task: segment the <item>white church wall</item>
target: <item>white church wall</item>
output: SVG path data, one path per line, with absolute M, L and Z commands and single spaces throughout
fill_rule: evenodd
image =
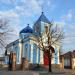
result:
M 56 64 L 60 64 L 60 46 L 58 45 L 54 45 L 55 52 L 54 55 L 54 63 Z
M 54 47 L 55 51 L 55 53 L 52 53 L 52 62 L 50 63 L 55 64 L 60 64 L 60 46 L 58 45 L 51 45 Z
M 16 63 L 19 64 L 20 64 L 20 60 L 21 62 L 20 57 L 20 50 L 19 43 L 15 44 L 13 47 L 13 51 L 17 52 L 16 53 Z
M 30 44 L 29 43 L 25 43 L 24 48 L 25 53 L 24 51 L 25 56 L 28 60 L 30 63 L 30 56 L 31 56 L 30 52 L 31 52 L 30 48 Z
M 74 70 L 75 67 L 75 57 L 73 58 L 72 59 L 72 66 Z
M 31 44 L 31 62 L 29 63 L 33 63 L 33 44 Z
M 13 42 L 11 46 L 10 44 L 7 48 L 7 54 L 9 55 L 11 51 L 12 51 L 16 52 L 16 61 L 18 65 L 20 62 L 20 50 L 19 43 Z M 6 63 L 6 59 L 8 63 L 9 61 L 7 57 L 9 56 L 5 56 L 5 61 Z M 14 45 L 14 43 L 15 43 L 15 44 Z
M 36 64 L 36 60 L 37 56 L 36 58 L 37 53 L 35 52 L 37 52 L 36 49 L 36 45 L 37 44 L 33 43 L 33 64 Z
M 23 43 L 20 42 L 19 44 L 20 50 L 20 59 L 22 59 L 22 57 L 29 58 L 28 57 L 29 43 L 28 38 L 27 39 L 23 39 Z M 25 45 L 27 44 L 28 45 L 27 49 L 27 53 L 26 50 Z M 27 40 L 27 41 L 26 42 L 26 40 Z M 27 57 L 26 57 L 26 56 L 27 56 Z
M 57 47 L 58 51 L 58 64 L 60 64 L 60 46 Z
M 20 54 L 19 56 L 20 62 L 21 65 L 22 54 L 23 46 L 21 42 L 20 43 L 20 39 L 19 38 L 19 42 Z
M 44 56 L 43 58 L 43 52 L 44 51 L 40 50 L 40 64 L 44 64 L 44 58 L 43 60 Z
M 9 64 L 9 56 L 5 56 L 4 63 L 5 64 Z
M 38 52 L 39 54 L 38 49 L 37 47 L 36 51 L 37 49 L 36 59 L 36 63 L 38 63 L 38 59 L 39 55 Z
M 37 42 L 32 40 L 30 40 L 31 48 L 31 63 L 34 63 L 36 62 L 37 65 L 40 61 L 39 50 L 39 49 L 37 45 Z M 34 45 L 35 44 L 36 45 L 35 50 L 36 48 L 36 56 L 35 62 L 33 60 L 34 58 L 33 59 L 34 55 L 33 51 Z
M 55 64 L 55 62 L 54 59 L 55 61 L 54 54 L 54 53 L 52 53 L 52 55 L 51 64 Z

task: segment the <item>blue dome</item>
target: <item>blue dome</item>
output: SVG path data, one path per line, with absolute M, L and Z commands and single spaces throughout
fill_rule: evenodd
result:
M 29 26 L 29 23 L 28 26 L 24 28 L 24 29 L 19 32 L 21 33 L 33 33 L 33 29 Z

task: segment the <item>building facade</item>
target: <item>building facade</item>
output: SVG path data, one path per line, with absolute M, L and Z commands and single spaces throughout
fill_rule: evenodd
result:
M 6 50 L 7 50 L 7 54 L 10 54 L 11 51 L 14 51 L 16 54 L 16 60 L 17 64 L 21 64 L 21 60 L 23 56 L 24 57 L 28 59 L 29 63 L 34 64 L 41 64 L 48 65 L 48 59 L 44 52 L 41 50 L 40 49 L 38 46 L 38 40 L 37 42 L 38 37 L 42 34 L 40 33 L 44 33 L 44 35 L 42 36 L 46 37 L 44 32 L 48 30 L 49 30 L 49 26 L 50 22 L 46 17 L 43 12 L 42 12 L 41 16 L 39 18 L 33 26 L 33 28 L 30 27 L 29 24 L 22 30 L 20 31 L 19 35 L 19 39 L 18 39 L 15 41 L 7 45 Z M 53 58 L 52 56 L 52 64 L 60 64 L 59 58 L 60 50 L 60 45 L 53 45 L 54 49 L 55 49 L 55 53 L 52 54 Z M 7 56 L 5 56 L 5 63 L 8 64 L 9 60 Z
M 71 69 L 75 69 L 75 49 L 74 51 L 70 51 L 60 56 L 62 58 L 60 59 L 62 64 L 61 63 L 62 67 L 62 68 Z

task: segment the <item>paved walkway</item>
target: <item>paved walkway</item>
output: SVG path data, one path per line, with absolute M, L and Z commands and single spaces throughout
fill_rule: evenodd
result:
M 38 68 L 28 71 L 9 71 L 1 68 L 0 71 L 0 75 L 75 75 L 75 70 L 67 69 L 53 69 L 51 73 L 48 72 L 48 69 L 40 68 L 39 70 Z
M 75 70 L 67 69 L 62 69 L 64 70 L 58 69 L 53 69 L 52 73 L 44 72 L 40 72 L 40 75 L 75 75 Z
M 69 70 L 63 69 L 65 70 L 52 70 L 54 71 L 50 73 L 47 71 L 5 71 L 1 70 L 0 73 L 0 75 L 75 75 L 75 70 L 71 70 L 67 69 Z
M 38 75 L 40 74 L 36 72 L 24 71 L 0 71 L 0 75 Z

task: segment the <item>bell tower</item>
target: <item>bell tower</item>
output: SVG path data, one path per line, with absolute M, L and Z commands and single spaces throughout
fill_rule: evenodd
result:
M 40 37 L 40 34 L 44 32 L 48 32 L 49 28 L 50 21 L 48 20 L 44 14 L 44 12 L 42 12 L 40 17 L 39 18 L 35 23 L 33 27 L 34 28 L 34 32 L 38 34 Z

